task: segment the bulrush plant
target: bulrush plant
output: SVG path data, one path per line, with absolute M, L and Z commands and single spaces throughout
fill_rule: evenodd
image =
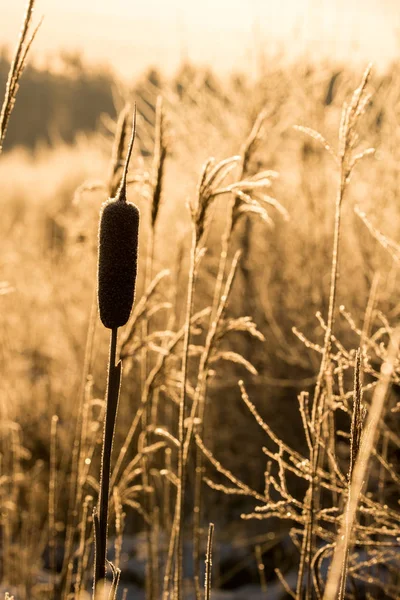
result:
M 76 423 L 71 462 L 71 474 L 69 486 L 68 519 L 67 517 L 64 558 L 61 577 L 58 585 L 60 592 L 71 589 L 74 570 L 74 535 L 78 526 L 82 532 L 87 527 L 86 518 L 89 514 L 87 510 L 85 519 L 82 511 L 87 502 L 83 496 L 84 485 L 89 475 L 91 460 L 95 450 L 96 440 L 96 428 L 101 426 L 103 406 L 97 418 L 91 414 L 96 401 L 92 398 L 93 380 L 92 370 L 94 344 L 98 315 L 98 296 L 96 278 L 93 273 L 93 288 L 89 316 L 84 359 L 76 413 Z M 115 125 L 109 172 L 107 181 L 91 181 L 85 182 L 75 191 L 73 203 L 78 206 L 85 192 L 105 191 L 110 198 L 116 196 L 121 182 L 122 171 L 125 165 L 125 145 L 127 140 L 131 110 L 130 104 L 126 104 L 122 110 Z M 81 583 L 78 576 L 78 582 L 74 586 L 79 589 Z M 83 549 L 78 552 L 81 559 Z M 97 251 L 97 246 L 93 245 L 93 250 Z M 93 428 L 90 434 L 87 428 Z
M 101 212 L 99 232 L 98 275 L 98 298 L 100 318 L 104 326 L 111 330 L 111 334 L 102 453 L 101 460 L 100 487 L 98 509 L 94 511 L 95 537 L 95 553 L 94 592 L 96 596 L 105 580 L 107 559 L 107 539 L 112 447 L 116 420 L 121 379 L 121 360 L 116 365 L 117 336 L 118 328 L 126 324 L 129 319 L 134 300 L 137 271 L 139 224 L 139 210 L 134 204 L 127 202 L 126 193 L 127 172 L 135 138 L 136 124 L 136 114 L 120 186 L 115 197 L 104 203 Z M 118 576 L 116 568 L 112 567 L 114 582 Z

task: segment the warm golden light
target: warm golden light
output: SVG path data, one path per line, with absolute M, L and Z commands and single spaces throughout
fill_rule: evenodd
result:
M 61 49 L 72 51 L 81 50 L 91 61 L 108 63 L 118 72 L 127 77 L 133 76 L 149 65 L 157 65 L 172 72 L 184 58 L 210 65 L 226 72 L 235 67 L 249 70 L 254 69 L 260 50 L 267 55 L 279 52 L 291 57 L 307 51 L 310 56 L 327 57 L 365 64 L 371 60 L 381 66 L 397 56 L 399 49 L 400 16 L 396 0 L 283 0 L 269 3 L 264 0 L 204 0 L 200 3 L 189 0 L 149 0 L 142 4 L 127 0 L 71 0 L 67 2 L 48 0 L 38 0 L 36 14 L 44 14 L 43 34 L 37 42 L 35 54 L 50 57 Z M 23 0 L 0 5 L 0 18 L 3 25 L 2 40 L 10 45 L 19 24 L 19 16 L 24 5 Z
M 400 77 L 398 0 L 146 0 L 4 0 L 0 7 L 0 528 L 0 600 L 280 600 L 400 599 L 400 324 Z

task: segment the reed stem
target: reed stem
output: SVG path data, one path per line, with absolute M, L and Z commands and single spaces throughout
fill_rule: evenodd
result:
M 210 522 L 209 527 L 207 546 L 206 562 L 205 577 L 205 600 L 210 600 L 211 596 L 211 585 L 212 563 L 213 537 L 214 533 L 214 524 Z
M 175 578 L 175 593 L 177 600 L 181 600 L 182 596 L 182 574 L 183 552 L 183 518 L 186 472 L 186 467 L 184 458 L 185 436 L 185 429 L 184 424 L 186 412 L 186 403 L 187 399 L 186 386 L 190 337 L 190 329 L 193 306 L 194 288 L 195 262 L 197 243 L 195 227 L 193 229 L 190 264 L 188 287 L 186 319 L 183 346 L 182 373 L 182 382 L 180 403 L 179 410 L 179 441 L 178 474 L 179 482 L 176 514 L 177 516 L 176 524 L 177 544 L 177 556 Z

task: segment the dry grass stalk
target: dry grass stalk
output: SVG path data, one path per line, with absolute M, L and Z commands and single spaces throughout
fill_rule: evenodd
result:
M 214 166 L 211 158 L 205 165 L 197 188 L 197 201 L 190 206 L 192 221 L 192 236 L 186 309 L 182 355 L 181 386 L 179 409 L 178 436 L 179 443 L 178 464 L 178 492 L 172 533 L 169 548 L 167 565 L 172 565 L 172 554 L 176 538 L 176 556 L 174 589 L 177 600 L 181 600 L 182 588 L 183 534 L 183 512 L 185 492 L 186 473 L 185 446 L 186 439 L 184 426 L 187 410 L 187 375 L 191 324 L 195 283 L 196 268 L 202 255 L 200 244 L 204 235 L 209 211 L 214 200 L 221 192 L 219 186 L 238 157 L 234 157 L 221 162 Z M 163 599 L 168 596 L 169 577 L 167 568 L 164 577 L 164 584 Z
M 228 276 L 224 292 L 221 296 L 215 317 L 209 328 L 203 352 L 201 356 L 198 372 L 197 381 L 185 443 L 184 457 L 185 463 L 188 459 L 189 450 L 196 417 L 198 412 L 198 434 L 202 438 L 204 428 L 206 388 L 207 384 L 207 375 L 213 352 L 217 339 L 218 328 L 223 317 L 233 284 L 236 271 L 240 256 L 240 251 L 238 251 L 233 259 L 231 270 Z M 201 450 L 196 450 L 196 458 L 194 496 L 193 523 L 193 557 L 195 576 L 196 596 L 200 597 L 200 588 L 199 575 L 200 571 L 201 515 L 201 486 L 203 471 Z
M 132 112 L 130 104 L 126 104 L 122 111 L 120 113 L 117 120 L 112 151 L 110 169 L 110 173 L 108 179 L 108 189 L 109 197 L 112 198 L 116 196 L 120 182 L 119 171 L 124 167 L 125 159 L 124 160 L 126 142 L 128 135 L 129 122 Z
M 121 471 L 124 460 L 130 446 L 143 413 L 145 407 L 150 396 L 153 392 L 165 367 L 166 360 L 183 340 L 185 332 L 185 325 L 180 330 L 173 335 L 164 352 L 160 354 L 156 364 L 147 377 L 145 389 L 142 392 L 141 399 L 141 403 L 130 426 L 129 430 L 122 446 L 113 471 L 111 482 L 112 488 L 117 481 Z M 191 320 L 191 327 L 198 326 L 209 314 L 210 310 L 206 308 L 194 314 Z
M 87 535 L 88 519 L 91 512 L 93 501 L 93 496 L 86 496 L 83 503 L 82 516 L 79 544 L 77 555 L 78 555 L 78 560 L 76 576 L 74 587 L 75 596 L 79 599 L 85 583 L 85 575 L 87 571 L 87 565 L 88 561 L 90 544 Z
M 53 594 L 55 593 L 56 581 L 56 503 L 57 481 L 57 429 L 58 417 L 54 414 L 51 424 L 51 437 L 50 460 L 50 473 L 49 496 L 49 541 L 50 567 L 52 574 L 52 584 Z
M 353 409 L 350 437 L 350 461 L 348 477 L 349 483 L 349 494 L 348 498 L 350 499 L 351 489 L 351 483 L 354 469 L 359 451 L 364 417 L 363 413 L 362 398 L 362 382 L 361 380 L 362 374 L 361 352 L 359 348 L 356 355 L 354 374 L 354 386 Z M 349 547 L 350 528 L 346 526 L 345 539 L 345 551 L 343 559 L 343 563 L 338 600 L 343 600 L 345 596 Z M 348 518 L 346 517 L 346 525 L 348 524 Z M 349 500 L 346 505 L 349 506 Z
M 176 600 L 181 600 L 182 596 L 182 583 L 183 551 L 184 500 L 185 494 L 186 472 L 184 457 L 185 432 L 184 423 L 186 415 L 187 401 L 187 391 L 186 387 L 190 338 L 190 325 L 193 308 L 195 267 L 196 253 L 198 240 L 196 232 L 196 228 L 193 224 L 192 231 L 192 242 L 190 254 L 190 261 L 186 311 L 185 330 L 183 341 L 182 360 L 182 375 L 181 392 L 179 408 L 178 436 L 179 442 L 178 467 L 178 478 L 179 482 L 178 486 L 176 508 L 176 521 L 173 526 L 176 530 L 176 538 L 177 550 L 175 576 L 175 590 Z
M 255 556 L 257 564 L 257 568 L 259 575 L 261 589 L 263 593 L 267 593 L 267 583 L 265 573 L 265 567 L 264 567 L 262 547 L 259 543 L 255 547 Z
M 153 156 L 153 161 L 151 182 L 152 188 L 151 221 L 151 229 L 154 231 L 156 224 L 162 199 L 163 186 L 165 169 L 165 163 L 167 156 L 168 149 L 167 144 L 165 126 L 165 119 L 162 96 L 157 96 L 156 113 L 155 136 L 155 144 Z
M 162 201 L 163 181 L 167 148 L 165 138 L 164 116 L 161 96 L 157 98 L 156 112 L 155 141 L 151 180 L 151 207 L 145 271 L 145 287 L 148 288 L 151 282 L 153 270 L 155 246 L 155 230 L 161 202 Z M 156 596 L 154 589 L 158 578 L 155 573 L 159 570 L 154 562 L 156 558 L 155 546 L 156 542 L 152 526 L 154 510 L 154 494 L 145 495 L 144 502 L 144 508 L 150 517 L 150 524 L 147 528 L 147 547 L 148 557 L 146 581 L 147 595 L 148 600 L 153 600 Z M 144 343 L 141 355 L 141 383 L 142 391 L 145 387 L 148 370 L 148 358 L 147 347 Z M 148 426 L 151 424 L 152 404 L 151 397 L 146 405 L 142 418 L 142 429 L 145 437 L 144 444 L 146 444 Z M 146 489 L 150 485 L 149 476 L 149 457 L 143 456 L 143 484 Z M 141 324 L 142 339 L 146 341 L 151 330 L 146 313 Z
M 203 252 L 200 248 L 200 243 L 205 233 L 208 213 L 214 199 L 221 195 L 235 193 L 243 194 L 245 198 L 244 202 L 253 202 L 251 195 L 257 193 L 258 188 L 269 185 L 269 181 L 262 179 L 243 180 L 223 188 L 222 183 L 237 162 L 238 157 L 232 157 L 217 164 L 211 159 L 205 164 L 198 188 L 198 197 L 197 204 L 191 206 L 193 229 L 189 278 L 187 312 L 184 343 L 184 357 L 182 373 L 182 385 L 179 422 L 179 443 L 183 445 L 179 452 L 178 465 L 178 481 L 185 481 L 186 464 L 197 407 L 201 406 L 200 420 L 204 421 L 204 410 L 202 398 L 205 392 L 204 384 L 211 352 L 219 323 L 224 311 L 236 268 L 238 256 L 234 259 L 232 271 L 227 282 L 227 293 L 222 296 L 218 312 L 209 330 L 204 352 L 202 354 L 198 382 L 192 407 L 187 435 L 184 434 L 184 420 L 186 413 L 186 379 L 188 350 L 190 331 L 189 323 L 191 316 L 193 300 L 195 268 L 201 257 Z M 168 566 L 172 565 L 172 550 L 177 536 L 177 557 L 175 587 L 175 593 L 179 595 L 181 576 L 180 572 L 181 559 L 180 554 L 182 513 L 181 509 L 177 508 L 175 515 L 169 550 Z M 195 529 L 194 539 L 196 567 L 199 562 L 199 529 L 198 518 L 201 509 L 196 505 L 200 503 L 201 468 L 197 464 L 196 473 L 196 484 Z M 168 594 L 167 590 L 169 575 L 167 567 L 164 578 L 164 598 Z M 181 503 L 184 496 L 183 486 L 179 483 L 178 494 Z M 196 575 L 196 594 L 200 595 L 198 578 Z M 240 356 L 235 359 L 245 362 Z M 233 354 L 229 358 L 233 360 Z
M 270 178 L 277 174 L 269 171 L 250 177 L 248 173 L 249 162 L 254 151 L 261 138 L 261 129 L 266 114 L 261 113 L 257 119 L 250 134 L 243 147 L 239 157 L 235 156 L 220 163 L 213 169 L 211 161 L 206 165 L 200 187 L 202 200 L 198 220 L 199 224 L 197 236 L 201 237 L 204 231 L 203 226 L 204 217 L 202 213 L 206 211 L 212 198 L 228 193 L 232 194 L 233 198 L 228 210 L 228 218 L 222 240 L 222 247 L 214 293 L 210 324 L 204 351 L 201 358 L 195 395 L 191 413 L 185 450 L 185 460 L 186 462 L 196 413 L 199 406 L 200 437 L 204 426 L 206 383 L 208 366 L 216 332 L 226 304 L 227 296 L 226 292 L 221 296 L 232 233 L 240 215 L 255 212 L 268 222 L 269 218 L 262 202 L 278 207 L 283 213 L 284 210 L 274 199 L 262 193 L 263 189 L 270 186 Z M 196 596 L 198 600 L 201 595 L 198 573 L 200 572 L 200 537 L 202 458 L 201 453 L 197 449 L 196 454 L 194 524 L 194 556 Z M 238 161 L 241 165 L 239 181 L 225 187 L 221 187 L 222 181 L 235 166 Z M 236 271 L 237 256 L 233 261 L 231 274 Z M 228 276 L 230 290 L 233 280 Z
M 206 564 L 205 575 L 205 600 L 210 600 L 211 596 L 211 586 L 212 564 L 213 538 L 214 534 L 214 524 L 210 522 L 209 527 L 207 545 L 206 559 L 205 564 Z
M 41 24 L 41 19 L 29 37 L 29 30 L 31 25 L 33 12 L 34 8 L 35 0 L 29 0 L 27 6 L 16 50 L 11 64 L 7 82 L 6 91 L 0 115 L 0 154 L 1 154 L 9 122 L 15 103 L 20 80 L 25 67 L 28 53 L 39 28 Z
M 107 192 L 109 198 L 114 198 L 117 194 L 121 181 L 121 169 L 123 169 L 125 162 L 125 153 L 126 143 L 132 110 L 131 106 L 128 102 L 121 111 L 118 116 L 116 124 L 110 119 L 112 125 L 108 128 L 113 134 L 113 142 L 112 146 L 109 173 L 106 181 L 102 180 L 86 181 L 75 190 L 73 204 L 78 205 L 85 192 L 90 192 L 103 191 Z M 142 182 L 142 178 L 138 179 L 136 176 L 132 176 L 127 179 L 127 184 Z
M 371 234 L 390 255 L 395 262 L 398 263 L 400 262 L 400 245 L 386 236 L 373 225 L 368 218 L 364 211 L 362 211 L 360 207 L 356 206 L 354 210 L 357 215 L 365 225 L 368 230 Z
M 366 89 L 371 70 L 370 65 L 365 72 L 360 85 L 353 94 L 350 104 L 343 108 L 341 124 L 339 130 L 339 145 L 338 152 L 334 156 L 339 168 L 339 179 L 336 198 L 334 232 L 327 325 L 325 331 L 324 343 L 321 363 L 315 388 L 313 400 L 311 422 L 314 429 L 319 429 L 317 422 L 318 413 L 322 411 L 324 381 L 330 370 L 330 354 L 335 313 L 339 259 L 339 251 L 342 205 L 346 190 L 354 167 L 365 154 L 354 155 L 355 148 L 358 141 L 356 129 L 358 120 L 365 110 L 366 104 L 369 99 Z M 296 593 L 297 597 L 301 600 L 304 573 L 307 567 L 307 582 L 306 597 L 310 595 L 312 574 L 311 569 L 316 503 L 316 472 L 320 459 L 319 432 L 316 438 L 318 444 L 313 449 L 311 459 L 313 471 L 309 492 L 309 516 L 303 541 Z M 322 136 L 311 133 L 311 136 L 320 141 Z M 310 135 L 310 130 L 305 130 Z
M 213 305 L 214 312 L 216 310 L 221 293 L 228 257 L 231 240 L 233 232 L 239 220 L 240 216 L 253 212 L 261 217 L 268 222 L 268 217 L 260 204 L 253 202 L 249 204 L 245 201 L 245 197 L 241 194 L 236 195 L 234 193 L 229 207 L 227 220 L 222 238 L 222 244 L 217 276 L 214 292 Z M 241 149 L 239 163 L 240 172 L 238 181 L 246 179 L 249 174 L 249 166 L 253 155 L 261 141 L 263 133 L 263 126 L 267 115 L 265 111 L 261 111 L 256 119 L 250 132 Z M 278 175 L 272 171 L 266 171 L 264 181 L 265 187 L 269 187 L 271 178 L 272 179 Z M 277 203 L 277 207 L 284 212 L 282 207 Z
M 400 340 L 400 331 L 398 327 L 391 337 L 387 359 L 382 365 L 380 378 L 374 393 L 362 435 L 358 453 L 353 468 L 346 509 L 343 516 L 343 521 L 337 539 L 324 594 L 324 600 L 336 600 L 343 570 L 343 565 L 350 541 L 351 532 L 356 519 L 358 505 L 367 474 L 370 459 L 377 435 L 379 431 L 379 426 L 396 361 L 398 357 Z

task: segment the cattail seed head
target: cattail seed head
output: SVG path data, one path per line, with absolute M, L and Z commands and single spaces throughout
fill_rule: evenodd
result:
M 134 300 L 137 271 L 139 220 L 139 210 L 134 204 L 119 200 L 109 200 L 103 204 L 101 215 L 99 233 L 98 288 L 98 296 L 100 317 L 104 326 L 111 329 L 125 325 L 129 318 Z
M 111 329 L 115 329 L 126 324 L 130 316 L 134 299 L 137 273 L 139 226 L 139 209 L 133 204 L 126 201 L 126 188 L 127 172 L 135 136 L 136 124 L 136 112 L 135 112 L 133 129 L 121 182 L 115 198 L 110 199 L 103 204 L 100 217 L 99 236 L 98 271 L 98 297 L 100 317 L 104 326 Z

